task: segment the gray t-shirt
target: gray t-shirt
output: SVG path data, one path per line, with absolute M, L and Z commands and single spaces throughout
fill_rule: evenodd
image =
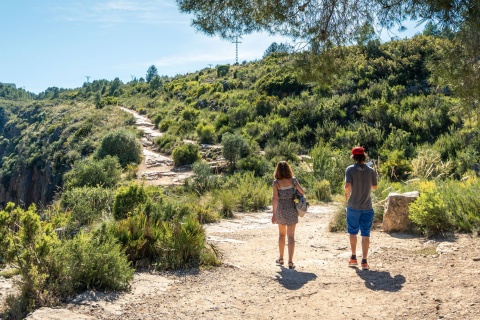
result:
M 377 175 L 375 171 L 366 164 L 361 165 L 357 163 L 346 168 L 345 181 L 351 184 L 351 194 L 346 205 L 350 208 L 360 210 L 367 210 L 372 209 L 372 202 L 371 198 L 370 193 L 372 186 L 377 186 Z

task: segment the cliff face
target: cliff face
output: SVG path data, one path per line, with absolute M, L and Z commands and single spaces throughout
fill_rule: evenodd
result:
M 24 205 L 27 208 L 32 202 L 40 206 L 45 205 L 51 202 L 59 185 L 61 185 L 61 176 L 53 174 L 52 169 L 49 163 L 47 163 L 42 167 L 34 166 L 27 168 L 22 172 L 12 174 L 9 181 L 3 181 L 4 183 L 0 184 L 0 208 L 5 207 L 6 203 L 11 202 Z

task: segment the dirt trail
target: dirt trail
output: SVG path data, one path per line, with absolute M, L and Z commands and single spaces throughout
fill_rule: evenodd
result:
M 480 319 L 480 238 L 461 234 L 447 239 L 431 240 L 406 234 L 387 234 L 377 230 L 372 231 L 369 261 L 372 270 L 367 271 L 346 267 L 349 254 L 348 236 L 343 233 L 328 233 L 328 224 L 337 204 L 311 206 L 310 212 L 297 224 L 295 258 L 296 270 L 290 270 L 276 265 L 278 228 L 270 222 L 272 212 L 270 207 L 259 213 L 237 213 L 234 218 L 206 226 L 208 241 L 216 245 L 223 254 L 223 266 L 208 270 L 154 274 L 150 273 L 135 274 L 131 292 L 120 294 L 106 294 L 87 291 L 60 309 L 38 311 L 28 319 L 136 319 L 366 319 Z M 171 164 L 163 163 L 159 166 L 154 166 L 152 171 L 171 172 Z M 0 282 L 0 297 L 5 297 L 9 283 Z M 180 179 L 179 175 L 169 180 L 154 183 L 174 183 L 174 179 Z M 148 171 L 148 160 L 140 168 Z
M 143 136 L 141 140 L 143 147 L 143 157 L 142 162 L 139 166 L 137 175 L 139 181 L 142 181 L 146 185 L 169 185 L 182 184 L 184 180 L 192 175 L 191 169 L 185 167 L 175 168 L 172 158 L 157 151 L 154 142 L 155 139 L 163 134 L 156 129 L 150 119 L 134 111 L 120 106 L 120 109 L 133 115 L 135 119 L 137 128 L 143 132 Z

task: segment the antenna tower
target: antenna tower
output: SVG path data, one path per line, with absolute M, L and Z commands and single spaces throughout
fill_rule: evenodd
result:
M 87 82 L 88 84 L 89 82 L 90 76 L 86 76 Z
M 239 42 L 238 40 L 238 36 L 236 36 L 236 38 L 234 42 L 231 43 L 235 43 L 236 47 L 236 64 L 238 64 L 238 44 L 242 42 Z

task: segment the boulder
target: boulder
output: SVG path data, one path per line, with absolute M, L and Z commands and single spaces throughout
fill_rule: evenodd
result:
M 27 316 L 26 320 L 93 320 L 97 318 L 81 314 L 75 313 L 66 309 L 41 308 L 35 311 Z
M 386 199 L 382 225 L 383 231 L 388 232 L 407 232 L 412 231 L 413 226 L 412 222 L 409 218 L 409 204 L 416 200 L 419 195 L 419 191 L 414 191 L 401 194 L 397 193 L 390 193 Z

